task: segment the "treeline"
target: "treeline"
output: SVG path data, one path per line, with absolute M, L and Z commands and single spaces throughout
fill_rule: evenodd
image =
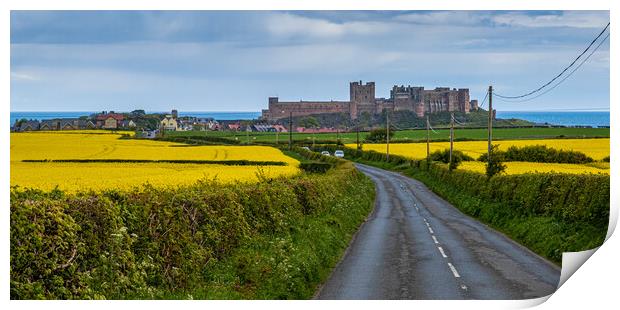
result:
M 569 150 L 557 150 L 553 148 L 550 148 L 544 145 L 532 145 L 530 146 L 519 147 L 513 146 L 509 147 L 506 151 L 495 151 L 495 155 L 500 157 L 501 161 L 519 161 L 530 162 L 553 163 L 562 163 L 581 164 L 593 162 L 595 160 L 581 152 Z M 478 158 L 479 161 L 487 161 L 487 152 Z
M 610 177 L 605 175 L 584 174 L 536 173 L 516 175 L 497 175 L 490 178 L 483 174 L 458 170 L 451 171 L 444 166 L 424 160 L 417 161 L 396 155 L 389 155 L 389 161 L 384 153 L 345 148 L 345 157 L 357 161 L 399 171 L 420 180 L 463 212 L 491 225 L 539 254 L 559 263 L 563 252 L 581 251 L 601 245 L 606 235 L 609 216 L 610 200 Z
M 218 184 L 202 180 L 193 185 L 162 189 L 146 185 L 125 191 L 115 190 L 71 194 L 56 190 L 45 192 L 29 189 L 12 188 L 10 195 L 10 299 L 101 299 L 166 298 L 227 299 L 231 298 L 300 299 L 311 297 L 317 285 L 325 279 L 342 254 L 353 234 L 372 209 L 374 190 L 372 182 L 346 162 L 323 174 L 304 174 L 291 178 L 261 179 L 260 183 Z

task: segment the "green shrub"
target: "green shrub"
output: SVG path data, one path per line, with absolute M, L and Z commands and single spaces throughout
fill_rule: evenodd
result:
M 301 162 L 299 166 L 301 169 L 307 172 L 314 173 L 324 173 L 326 172 L 333 167 L 333 165 L 329 163 L 317 161 L 308 161 L 304 162 Z
M 502 157 L 504 161 L 542 162 L 543 163 L 567 163 L 580 164 L 593 162 L 593 159 L 581 152 L 569 150 L 557 150 L 553 148 L 550 148 L 544 145 L 532 145 L 521 147 L 511 146 L 505 151 L 496 150 L 497 155 Z M 481 161 L 486 161 L 487 155 L 486 153 L 481 155 L 479 159 Z
M 387 129 L 385 128 L 377 128 L 379 129 L 374 129 L 370 131 L 368 135 L 365 137 L 365 141 L 373 143 L 385 143 L 387 139 Z M 392 139 L 396 131 L 391 129 L 390 127 L 389 135 L 390 139 Z
M 450 162 L 450 149 L 446 149 L 442 150 L 438 150 L 430 154 L 430 159 L 433 161 L 437 161 L 449 164 L 449 170 L 455 170 L 462 161 L 469 161 L 474 160 L 472 157 L 465 154 L 461 151 L 453 150 L 452 155 L 452 162 Z
M 486 170 L 486 175 L 490 178 L 505 171 L 506 167 L 503 163 L 505 159 L 504 154 L 500 153 L 497 145 L 491 145 L 491 153 L 490 160 L 487 161 Z
M 608 156 L 604 158 L 601 160 L 605 162 L 610 162 L 610 156 Z

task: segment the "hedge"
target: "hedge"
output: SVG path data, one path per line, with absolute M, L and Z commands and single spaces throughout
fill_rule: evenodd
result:
M 65 163 L 165 163 L 188 164 L 210 164 L 229 165 L 244 166 L 248 165 L 265 166 L 286 166 L 287 163 L 279 161 L 262 161 L 240 160 L 154 160 L 132 159 L 44 159 L 42 160 L 22 160 L 22 162 L 35 162 L 44 163 L 48 162 Z
M 292 178 L 265 179 L 258 183 L 244 183 L 224 185 L 202 180 L 191 186 L 157 188 L 147 185 L 124 191 L 116 190 L 70 194 L 57 190 L 46 192 L 31 189 L 11 188 L 10 201 L 10 299 L 171 298 L 310 298 L 319 282 L 324 280 L 348 244 L 349 239 L 371 210 L 374 198 L 373 183 L 346 163 L 326 174 L 302 175 Z
M 402 156 L 390 155 L 388 162 L 384 154 L 372 151 L 361 151 L 346 147 L 344 157 L 358 161 L 403 172 L 425 183 L 430 188 L 465 213 L 481 220 L 502 231 L 531 249 L 557 263 L 561 261 L 561 253 L 567 251 L 581 251 L 601 245 L 606 235 L 609 217 L 610 201 L 610 177 L 606 175 L 592 174 L 533 173 L 517 175 L 497 175 L 490 178 L 480 173 L 459 170 L 449 171 L 445 165 L 431 162 L 411 160 Z

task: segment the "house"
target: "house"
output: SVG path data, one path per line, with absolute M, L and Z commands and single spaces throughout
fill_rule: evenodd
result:
M 229 130 L 238 131 L 239 131 L 241 127 L 242 126 L 238 123 L 234 124 L 228 124 L 228 126 Z
M 124 120 L 120 122 L 120 128 L 135 128 L 136 126 L 135 122 L 132 120 Z
M 21 123 L 19 127 L 17 128 L 16 129 L 20 131 L 31 131 L 38 130 L 40 125 L 39 121 L 33 120 L 29 120 L 31 121 L 26 121 Z
M 42 120 L 39 127 L 39 130 L 45 131 L 46 129 L 47 131 L 54 130 L 59 130 L 60 128 L 60 119 L 52 119 L 50 120 Z
M 108 114 L 104 111 L 96 116 L 97 127 L 100 127 L 106 129 L 115 129 L 121 127 L 120 124 L 122 120 L 123 122 L 124 116 L 121 114 L 112 112 L 111 110 Z
M 178 130 L 178 124 L 176 119 L 171 115 L 166 115 L 162 121 L 161 120 L 160 125 L 163 129 L 163 130 L 174 131 Z

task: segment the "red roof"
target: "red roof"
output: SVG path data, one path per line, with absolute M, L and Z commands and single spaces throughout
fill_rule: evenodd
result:
M 115 120 L 119 121 L 124 119 L 124 116 L 122 114 L 114 113 L 109 113 L 105 114 L 101 114 L 97 115 L 96 119 L 99 120 L 105 120 L 110 118 L 114 118 Z

